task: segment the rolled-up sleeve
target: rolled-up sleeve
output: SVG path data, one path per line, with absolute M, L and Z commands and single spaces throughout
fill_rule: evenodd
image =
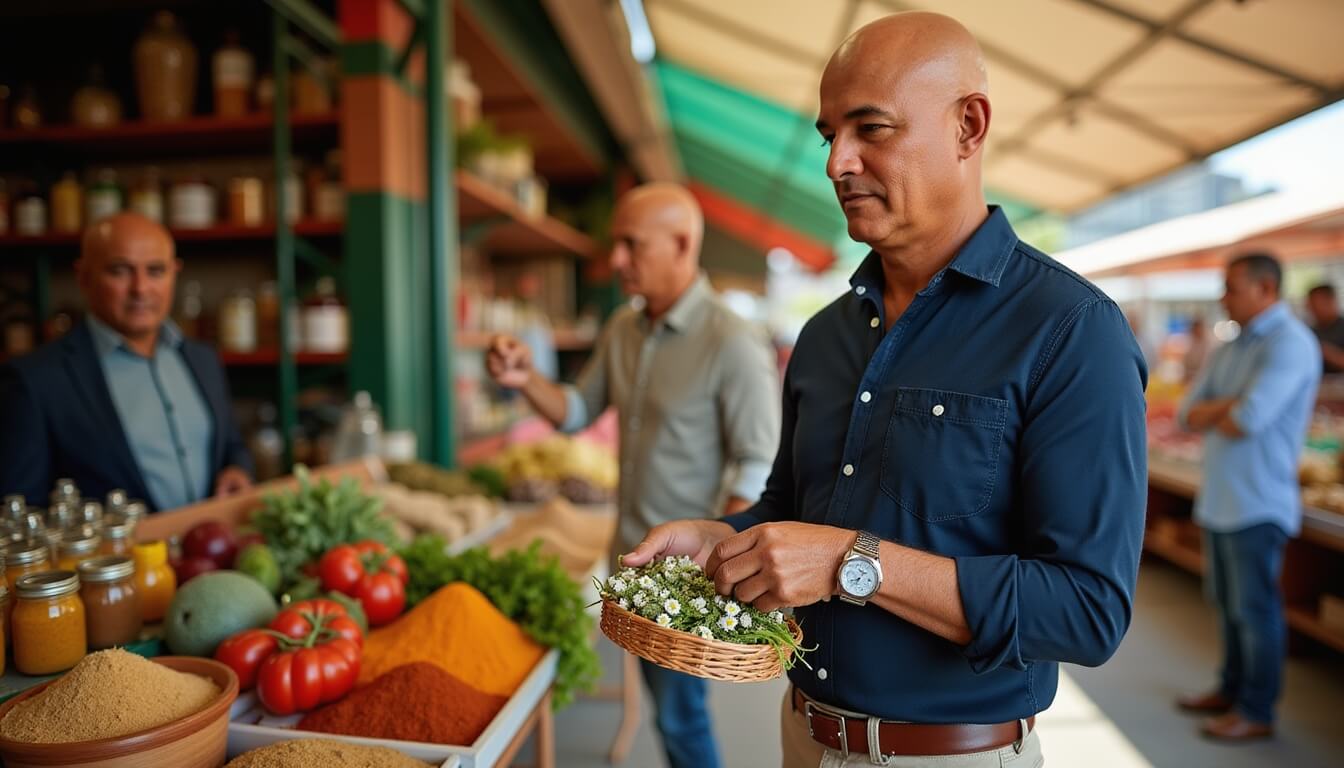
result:
M 726 339 L 719 358 L 720 380 L 718 395 L 720 419 L 724 429 L 726 459 L 734 474 L 729 490 L 732 496 L 753 502 L 760 497 L 770 471 L 770 463 L 779 443 L 780 421 L 780 385 L 771 348 L 763 335 L 753 332 L 740 332 Z
M 1096 666 L 1112 656 L 1130 623 L 1143 531 L 1146 500 L 1145 362 L 1121 311 L 1110 301 L 1097 298 L 1082 302 L 1061 322 L 1033 372 L 1018 450 L 1023 536 L 1018 552 L 956 558 L 960 595 L 973 640 L 963 650 L 975 672 L 984 673 L 1003 666 L 1021 670 L 1031 661 L 1054 661 Z
M 612 326 L 610 322 L 599 338 L 591 356 L 584 366 L 574 384 L 563 387 L 566 405 L 565 418 L 557 427 L 561 432 L 575 433 L 589 426 L 608 406 L 608 368 L 609 348 L 613 335 Z

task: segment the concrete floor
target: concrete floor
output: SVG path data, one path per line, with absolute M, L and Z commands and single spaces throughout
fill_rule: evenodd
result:
M 1344 765 L 1344 731 L 1339 717 L 1344 708 L 1344 662 L 1324 651 L 1290 660 L 1277 740 L 1235 748 L 1206 742 L 1196 734 L 1197 720 L 1178 714 L 1170 703 L 1177 694 L 1208 687 L 1218 661 L 1218 646 L 1211 608 L 1203 603 L 1197 580 L 1158 561 L 1142 568 L 1134 624 L 1116 656 L 1099 670 L 1067 666 L 1054 707 L 1042 715 L 1039 726 L 1048 765 L 1095 768 L 1237 768 L 1241 766 L 1307 768 Z M 713 684 L 711 704 L 724 765 L 730 768 L 762 768 L 779 765 L 778 712 L 784 681 L 745 685 Z M 613 701 L 582 700 L 557 716 L 557 764 L 563 768 L 600 768 L 607 765 L 606 754 L 620 721 L 620 707 Z M 646 702 L 641 725 L 629 759 L 623 764 L 629 768 L 658 768 L 664 764 Z M 603 640 L 599 649 L 608 674 L 604 684 L 615 685 L 620 667 L 618 650 Z

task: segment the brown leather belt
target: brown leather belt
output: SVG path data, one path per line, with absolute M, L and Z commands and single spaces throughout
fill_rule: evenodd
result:
M 804 714 L 807 720 L 811 737 L 827 748 L 839 751 L 847 757 L 851 754 L 868 754 L 872 757 L 908 756 L 921 757 L 968 754 L 993 750 L 1012 745 L 1017 748 L 1034 727 L 1034 717 L 1007 723 L 980 725 L 941 725 L 919 724 L 846 716 L 808 697 L 794 686 L 792 692 L 793 709 Z M 870 744 L 869 733 L 876 735 L 876 745 Z M 877 764 L 883 764 L 882 760 L 873 760 Z

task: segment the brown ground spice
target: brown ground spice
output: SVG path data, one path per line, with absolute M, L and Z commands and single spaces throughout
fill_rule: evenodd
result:
M 65 743 L 119 737 L 163 725 L 202 710 L 220 696 L 221 690 L 213 681 L 197 675 L 179 672 L 121 649 L 110 649 L 88 655 L 69 672 L 40 693 L 16 705 L 0 722 L 0 735 L 9 740 L 33 743 Z
M 414 759 L 392 749 L 349 744 L 326 739 L 300 739 L 279 742 L 242 754 L 227 764 L 224 768 L 426 768 L 427 763 Z
M 472 744 L 507 702 L 505 697 L 480 692 L 432 663 L 416 662 L 397 667 L 351 693 L 344 699 L 308 714 L 298 725 L 297 729 L 364 737 L 466 746 Z

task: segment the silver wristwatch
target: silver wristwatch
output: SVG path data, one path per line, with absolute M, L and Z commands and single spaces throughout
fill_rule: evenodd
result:
M 860 531 L 854 545 L 842 561 L 837 576 L 840 598 L 845 602 L 856 605 L 863 605 L 877 593 L 881 586 L 883 577 L 880 555 L 880 540 L 868 532 Z

